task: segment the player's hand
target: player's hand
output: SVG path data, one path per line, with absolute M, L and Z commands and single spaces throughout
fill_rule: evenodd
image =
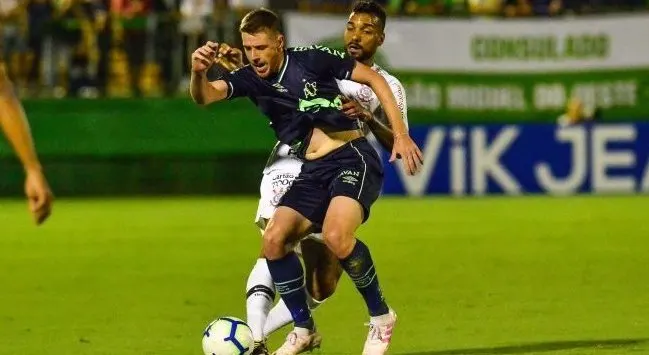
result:
M 232 71 L 243 66 L 243 53 L 240 49 L 228 46 L 230 45 L 223 43 L 219 47 L 216 60 L 216 63 L 224 68 L 229 71 Z
M 419 148 L 407 133 L 399 133 L 394 136 L 394 143 L 390 162 L 393 162 L 397 159 L 402 159 L 406 168 L 407 173 L 410 175 L 415 175 L 423 164 L 423 154 Z
M 49 216 L 51 212 L 53 199 L 53 195 L 45 178 L 41 170 L 39 169 L 32 169 L 27 171 L 27 174 L 25 182 L 25 191 L 28 201 L 28 205 L 29 209 L 32 214 L 37 225 L 42 224 Z
M 357 100 L 351 99 L 347 97 L 342 97 L 343 105 L 341 109 L 343 113 L 347 116 L 352 119 L 358 119 L 364 122 L 368 122 L 372 120 L 373 117 L 371 113 L 363 108 L 363 107 Z
M 219 44 L 214 42 L 208 41 L 206 44 L 194 51 L 191 57 L 191 68 L 193 72 L 198 73 L 206 72 L 215 62 L 217 54 L 219 48 Z

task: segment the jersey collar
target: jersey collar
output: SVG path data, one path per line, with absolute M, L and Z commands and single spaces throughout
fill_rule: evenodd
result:
M 286 51 L 283 63 L 276 80 L 274 81 L 277 83 L 281 83 L 285 73 L 288 66 L 289 58 L 288 51 Z

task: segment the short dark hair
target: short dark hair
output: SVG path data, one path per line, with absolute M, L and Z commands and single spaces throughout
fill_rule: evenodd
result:
M 352 13 L 363 13 L 372 15 L 376 17 L 380 20 L 382 29 L 385 29 L 386 21 L 387 17 L 385 9 L 379 4 L 371 0 L 358 0 L 352 7 Z
M 271 10 L 264 8 L 260 8 L 248 12 L 242 19 L 239 30 L 243 33 L 256 33 L 263 30 L 269 30 L 280 33 L 282 32 L 280 20 L 279 16 Z

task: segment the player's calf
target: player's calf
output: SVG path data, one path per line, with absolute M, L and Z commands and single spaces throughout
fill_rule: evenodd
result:
M 325 244 L 318 240 L 311 238 L 306 238 L 301 243 L 302 257 L 304 262 L 306 277 L 306 285 L 307 291 L 310 296 L 309 305 L 312 311 L 320 305 L 320 304 L 333 295 L 343 271 L 337 257 Z
M 267 227 L 264 234 L 264 252 L 271 275 L 277 292 L 285 303 L 290 311 L 296 327 L 313 331 L 315 327 L 307 302 L 306 292 L 304 288 L 304 271 L 301 263 L 295 252 L 291 251 L 287 253 L 287 244 L 306 234 L 311 225 L 309 221 L 292 209 L 285 207 L 279 207 Z
M 353 233 L 363 220 L 363 210 L 361 204 L 346 196 L 337 196 L 331 201 L 323 227 L 323 233 L 326 243 L 339 258 L 341 266 L 350 277 L 366 302 L 370 316 L 375 317 L 388 314 L 389 309 L 383 297 L 375 267 L 368 247 L 361 241 L 353 237 Z

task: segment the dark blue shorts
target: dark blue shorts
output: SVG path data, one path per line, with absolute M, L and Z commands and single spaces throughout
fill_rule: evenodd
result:
M 350 197 L 360 203 L 364 210 L 363 223 L 369 218 L 371 205 L 378 199 L 382 188 L 383 178 L 383 167 L 377 152 L 365 138 L 359 138 L 344 145 L 321 158 L 305 162 L 300 173 L 282 199 L 278 205 L 292 208 L 304 216 L 314 224 L 316 228 L 322 226 L 330 202 L 333 197 L 340 196 Z

